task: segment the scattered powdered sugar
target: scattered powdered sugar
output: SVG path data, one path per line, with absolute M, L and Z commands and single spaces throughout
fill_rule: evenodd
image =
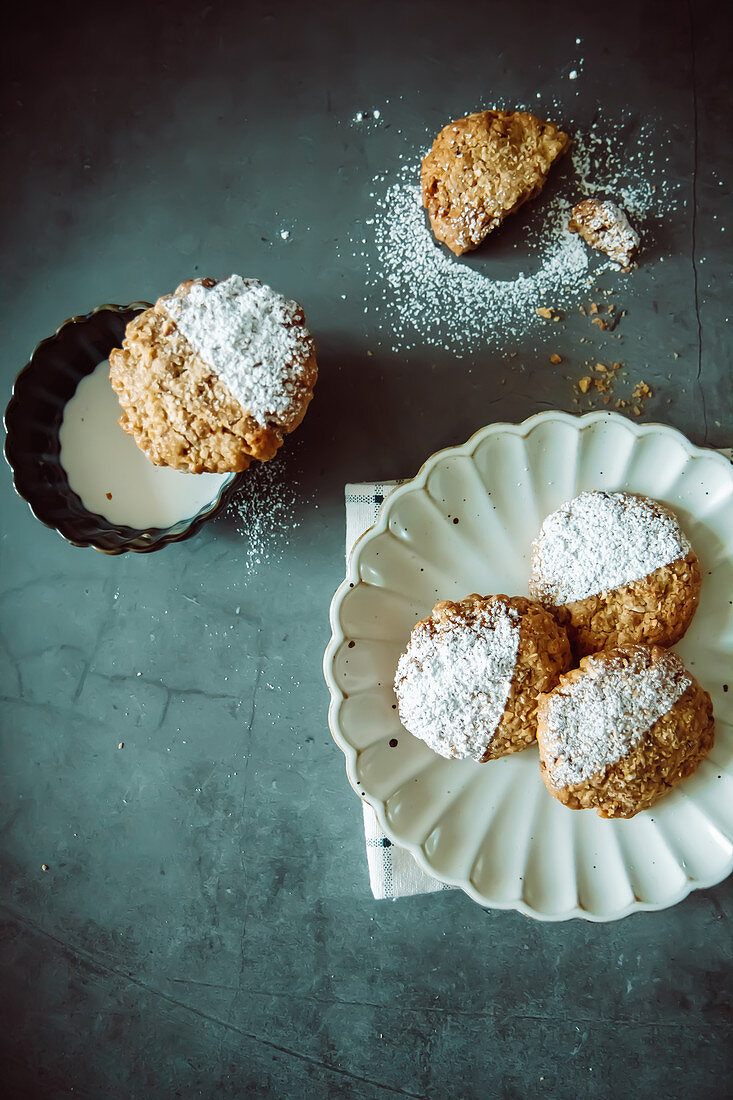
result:
M 691 683 L 679 657 L 671 652 L 664 653 L 656 662 L 646 667 L 647 653 L 628 663 L 622 657 L 612 661 L 599 661 L 592 657 L 586 661 L 586 677 L 558 690 L 549 697 L 546 710 L 546 732 L 542 739 L 542 757 L 555 787 L 561 788 L 592 778 L 627 755 L 656 721 L 669 711 Z
M 272 423 L 285 424 L 296 416 L 302 396 L 300 381 L 302 367 L 312 350 L 312 342 L 300 307 L 257 280 L 233 275 L 210 288 L 195 282 L 184 297 L 173 295 L 161 299 L 161 303 L 182 334 L 205 363 L 215 370 L 232 394 L 257 422 L 264 426 Z
M 382 120 L 382 111 L 378 108 L 357 111 L 351 120 L 351 126 L 364 127 L 370 128 L 375 125 L 379 125 Z
M 293 473 L 294 463 L 290 461 L 293 447 L 286 458 L 280 455 L 266 463 L 253 463 L 246 472 L 242 485 L 229 505 L 226 515 L 232 518 L 238 531 L 245 540 L 243 562 L 246 573 L 253 573 L 263 564 L 281 561 L 286 547 L 292 540 L 293 531 L 301 525 L 295 518 L 296 508 L 302 501 L 299 484 Z
M 366 264 L 365 313 L 377 313 L 373 329 L 380 337 L 377 342 L 395 352 L 437 346 L 460 356 L 522 334 L 541 323 L 535 308 L 544 304 L 556 309 L 571 308 L 584 296 L 603 271 L 618 269 L 567 229 L 571 209 L 584 197 L 609 197 L 623 207 L 639 229 L 664 216 L 674 205 L 673 190 L 681 185 L 670 183 L 662 166 L 653 177 L 653 163 L 669 146 L 670 137 L 651 123 L 606 119 L 588 129 L 573 132 L 570 152 L 553 167 L 543 193 L 526 206 L 531 215 L 514 215 L 476 252 L 461 258 L 452 257 L 435 241 L 421 203 L 419 182 L 420 162 L 428 147 L 393 170 L 374 177 L 374 210 L 352 238 L 353 254 Z M 507 247 L 512 219 L 524 216 L 522 239 Z M 547 117 L 563 126 L 563 105 L 547 105 Z
M 656 501 L 624 493 L 592 491 L 582 493 L 546 517 L 533 546 L 533 588 L 541 600 L 558 606 L 588 597 L 647 577 L 658 568 L 683 558 L 691 548 L 675 517 L 660 508 Z
M 519 333 L 537 320 L 535 309 L 547 295 L 553 306 L 565 305 L 589 286 L 587 247 L 566 229 L 570 207 L 556 197 L 542 213 L 552 223 L 544 240 L 538 244 L 540 263 L 534 274 L 520 270 L 510 279 L 491 278 L 479 270 L 448 255 L 434 240 L 421 204 L 418 162 L 402 167 L 399 180 L 388 187 L 383 197 L 377 200 L 377 217 L 374 221 L 375 242 L 379 263 L 377 269 L 368 273 L 368 285 L 382 293 L 386 312 L 375 328 L 389 338 L 393 351 L 427 345 L 451 346 L 464 353 L 479 343 L 489 343 L 498 336 Z
M 445 757 L 481 759 L 501 719 L 510 690 L 519 641 L 520 616 L 515 608 L 496 603 L 475 609 L 468 621 L 453 620 L 439 626 L 419 624 L 413 631 L 407 650 L 399 660 L 395 681 L 400 719 L 407 730 L 427 743 L 431 749 Z
M 572 160 L 577 186 L 583 197 L 612 198 L 638 224 L 662 219 L 677 207 L 676 193 L 683 184 L 670 180 L 668 166 L 671 135 L 648 120 L 637 126 L 630 120 L 621 120 L 615 124 L 605 121 L 573 135 Z M 660 160 L 665 153 L 664 166 Z

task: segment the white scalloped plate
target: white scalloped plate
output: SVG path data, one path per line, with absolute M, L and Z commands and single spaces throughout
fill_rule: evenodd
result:
M 722 689 L 733 665 L 733 468 L 722 456 L 693 446 L 678 432 L 662 425 L 636 425 L 615 414 L 593 413 L 580 417 L 548 411 L 517 425 L 495 424 L 478 431 L 465 445 L 433 454 L 413 480 L 397 489 L 386 501 L 374 527 L 357 542 L 345 579 L 331 605 L 332 636 L 323 663 L 331 698 L 329 717 L 333 737 L 344 752 L 351 786 L 374 808 L 382 828 L 395 843 L 407 848 L 430 876 L 460 887 L 482 905 L 517 910 L 541 920 L 587 919 L 601 921 L 673 905 L 693 890 L 718 883 L 733 870 L 733 694 Z M 548 795 L 540 779 L 536 747 L 484 765 L 443 759 L 404 730 L 398 719 L 392 685 L 395 666 L 415 622 L 428 614 L 437 599 L 459 599 L 471 592 L 527 594 L 530 544 L 545 516 L 579 491 L 599 488 L 638 491 L 669 503 L 677 513 L 701 561 L 704 577 L 699 610 L 678 652 L 713 698 L 717 729 L 715 748 L 693 776 L 654 807 L 630 820 L 604 821 L 592 811 L 570 811 Z

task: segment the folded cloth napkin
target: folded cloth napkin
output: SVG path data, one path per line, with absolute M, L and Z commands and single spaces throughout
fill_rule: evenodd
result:
M 383 833 L 372 808 L 363 801 L 363 812 L 367 859 L 372 893 L 376 899 L 389 899 L 453 888 L 423 873 L 409 852 L 392 843 Z M 383 502 L 402 481 L 349 484 L 345 486 L 346 520 L 346 556 L 347 562 L 357 539 L 373 525 Z M 733 462 L 733 448 L 722 448 L 719 452 Z

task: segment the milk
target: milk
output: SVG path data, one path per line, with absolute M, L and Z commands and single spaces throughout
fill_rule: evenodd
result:
M 90 375 L 81 380 L 74 395 L 66 405 L 59 435 L 61 448 L 60 459 L 70 485 L 90 512 L 99 513 L 112 523 L 139 528 L 166 527 L 193 516 L 214 499 L 231 474 L 191 474 L 153 465 L 138 448 L 133 439 L 120 428 L 118 421 L 122 411 L 109 379 L 109 363 L 103 360 Z

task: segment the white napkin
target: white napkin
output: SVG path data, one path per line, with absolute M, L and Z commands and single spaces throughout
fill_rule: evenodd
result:
M 389 899 L 453 888 L 423 873 L 409 852 L 392 843 L 383 833 L 372 808 L 363 801 L 363 812 L 367 859 L 372 893 L 376 899 Z M 354 545 L 358 538 L 373 525 L 383 502 L 402 481 L 349 484 L 345 487 L 346 521 L 346 555 L 347 563 Z M 733 462 L 733 448 L 721 448 L 719 452 Z

